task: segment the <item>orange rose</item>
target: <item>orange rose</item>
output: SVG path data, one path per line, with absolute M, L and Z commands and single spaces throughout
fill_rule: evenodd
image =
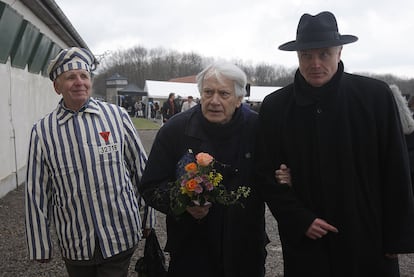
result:
M 190 163 L 185 166 L 185 170 L 188 172 L 195 172 L 197 170 L 197 166 L 196 163 L 192 162 Z
M 196 157 L 197 164 L 199 164 L 201 166 L 208 166 L 213 161 L 213 157 L 207 153 L 201 152 L 197 154 Z
M 196 187 L 198 184 L 196 180 L 192 179 L 191 179 L 187 181 L 185 185 L 187 190 L 190 191 L 194 191 Z

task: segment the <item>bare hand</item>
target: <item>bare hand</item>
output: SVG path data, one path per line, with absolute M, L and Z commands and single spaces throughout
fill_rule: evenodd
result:
M 291 179 L 290 170 L 285 164 L 281 164 L 279 170 L 278 168 L 275 172 L 275 177 L 278 183 L 281 184 L 286 184 L 290 186 L 291 186 Z
M 201 219 L 205 217 L 208 213 L 209 212 L 209 208 L 213 205 L 210 203 L 208 203 L 203 206 L 195 205 L 197 206 L 187 206 L 186 209 L 188 213 L 192 215 L 195 219 Z
M 330 232 L 338 233 L 338 229 L 332 225 L 328 224 L 325 220 L 318 218 L 316 218 L 307 230 L 306 235 L 308 237 L 315 240 L 321 238 Z

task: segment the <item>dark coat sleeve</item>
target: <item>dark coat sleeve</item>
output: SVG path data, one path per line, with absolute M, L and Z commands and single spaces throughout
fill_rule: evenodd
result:
M 413 185 L 414 185 L 414 132 L 404 136 L 406 141 L 409 159 L 410 169 L 411 181 Z M 414 186 L 413 187 L 413 192 L 414 190 Z
M 289 87 L 278 91 L 277 91 L 265 98 L 262 104 L 259 115 L 259 127 L 256 151 L 256 171 L 258 175 L 258 187 L 269 208 L 281 227 L 279 232 L 286 232 L 288 236 L 295 240 L 300 240 L 316 217 L 311 211 L 304 207 L 303 203 L 297 198 L 292 187 L 282 184 L 277 183 L 275 177 L 275 170 L 279 168 L 281 164 L 287 164 L 289 167 L 289 162 L 284 155 L 282 145 L 282 138 L 281 133 L 286 106 L 281 107 L 280 103 L 285 103 L 293 100 L 289 94 Z
M 193 116 L 195 111 L 180 113 L 170 119 L 161 127 L 156 136 L 150 152 L 144 172 L 138 187 L 140 193 L 148 204 L 164 214 L 171 214 L 169 194 L 171 183 L 176 181 L 176 166 L 178 162 L 189 149 L 196 150 L 201 141 L 197 137 L 186 135 L 186 129 Z
M 169 183 L 174 182 L 175 180 L 175 166 L 178 160 L 175 150 L 177 150 L 174 146 L 180 138 L 180 128 L 174 129 L 177 127 L 174 121 L 168 121 L 158 132 L 155 139 L 147 162 L 146 167 L 138 187 L 140 193 L 148 204 L 161 212 L 167 214 L 170 212 L 169 191 Z

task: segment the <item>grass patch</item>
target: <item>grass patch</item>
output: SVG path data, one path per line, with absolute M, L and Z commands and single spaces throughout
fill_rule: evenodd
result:
M 137 118 L 133 117 L 132 120 L 137 130 L 157 130 L 160 128 L 160 124 L 157 122 L 152 121 L 154 120 L 150 120 L 143 118 Z

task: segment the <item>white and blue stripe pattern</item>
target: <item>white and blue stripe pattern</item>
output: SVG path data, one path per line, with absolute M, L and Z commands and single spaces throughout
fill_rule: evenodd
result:
M 93 66 L 95 59 L 91 52 L 85 48 L 71 47 L 73 48 L 64 49 L 60 51 L 57 55 L 50 63 L 47 71 L 50 79 L 53 81 L 61 74 L 67 71 L 83 69 L 91 73 L 91 67 Z
M 147 156 L 131 120 L 126 111 L 117 106 L 97 101 L 91 98 L 86 106 L 77 113 L 64 109 L 61 101 L 57 109 L 36 123 L 32 130 L 30 141 L 26 188 L 26 230 L 30 259 L 51 259 L 51 242 L 49 226 L 52 221 L 55 225 L 63 257 L 73 260 L 88 260 L 92 257 L 95 246 L 95 238 L 98 238 L 104 259 L 136 246 L 141 235 L 141 222 L 138 203 L 142 200 L 136 198 L 136 186 L 143 172 Z M 109 132 L 109 137 L 105 138 L 102 132 Z M 149 221 L 154 222 L 154 210 Z

